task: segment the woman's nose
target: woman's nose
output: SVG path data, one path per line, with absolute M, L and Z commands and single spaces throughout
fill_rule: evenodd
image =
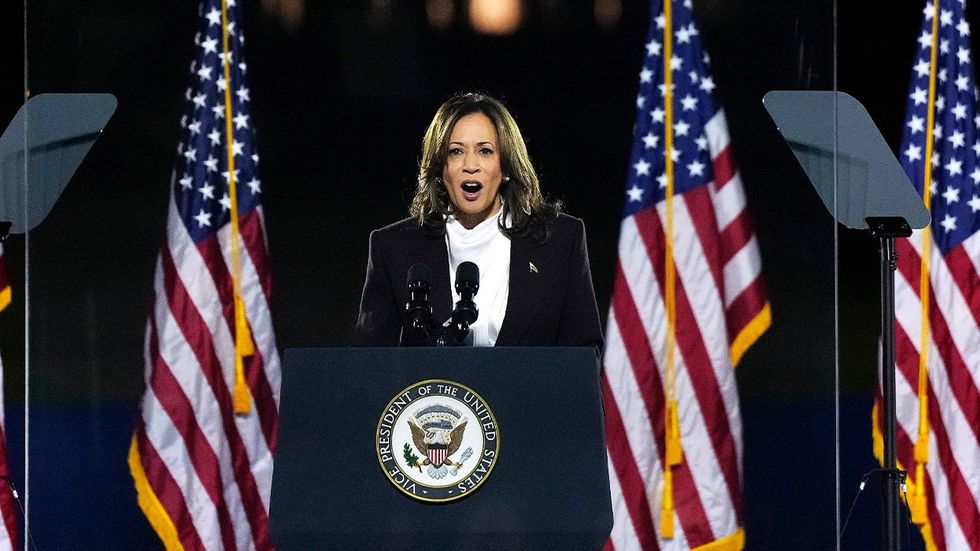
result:
M 471 173 L 476 173 L 479 169 L 476 155 L 473 153 L 465 153 L 463 161 L 463 168 L 464 172 Z

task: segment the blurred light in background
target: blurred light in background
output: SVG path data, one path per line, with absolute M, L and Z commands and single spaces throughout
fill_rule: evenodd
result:
M 622 4 L 621 0 L 595 0 L 594 5 L 594 14 L 597 25 L 604 30 L 609 30 L 618 25 L 622 15 Z
M 427 18 L 431 27 L 438 30 L 442 30 L 448 28 L 452 23 L 455 13 L 455 7 L 454 0 L 426 0 L 426 12 Z
M 286 31 L 291 33 L 297 31 L 301 28 L 305 18 L 305 0 L 262 0 L 261 4 L 264 11 L 268 14 L 278 19 Z
M 521 21 L 522 15 L 521 0 L 470 0 L 469 7 L 469 18 L 473 29 L 482 34 L 499 35 L 511 34 L 517 29 Z

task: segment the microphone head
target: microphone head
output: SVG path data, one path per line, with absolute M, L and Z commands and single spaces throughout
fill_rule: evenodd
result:
M 474 262 L 465 261 L 458 265 L 456 272 L 456 287 L 457 293 L 463 285 L 471 288 L 475 294 L 479 287 L 479 268 Z
M 407 281 L 407 285 L 411 286 L 413 283 L 422 282 L 429 284 L 432 276 L 430 268 L 426 265 L 421 263 L 416 263 L 411 266 L 408 272 Z

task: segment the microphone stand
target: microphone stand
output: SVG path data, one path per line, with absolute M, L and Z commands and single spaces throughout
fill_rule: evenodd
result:
M 432 333 L 437 327 L 432 320 L 432 308 L 428 298 L 430 287 L 427 274 L 415 274 L 421 279 L 414 279 L 410 271 L 410 281 L 408 285 L 409 293 L 409 299 L 405 306 L 407 321 L 403 327 L 399 345 L 406 346 L 431 346 L 433 342 Z
M 456 302 L 451 318 L 447 323 L 442 334 L 437 340 L 436 346 L 464 346 L 466 338 L 470 330 L 470 325 L 478 319 L 478 309 L 473 298 L 479 289 L 478 274 L 472 279 L 460 280 L 460 270 L 457 270 L 457 278 L 456 289 L 460 296 L 460 300 Z
M 467 343 L 464 342 L 470 330 L 470 325 L 478 318 L 478 311 L 474 301 L 471 299 L 464 298 L 457 302 L 451 318 L 444 327 L 443 333 L 439 337 L 436 342 L 436 346 L 463 346 Z

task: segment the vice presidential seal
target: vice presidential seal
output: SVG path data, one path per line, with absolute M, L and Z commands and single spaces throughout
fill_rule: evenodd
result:
M 380 465 L 386 476 L 399 490 L 416 499 L 432 502 L 452 501 L 471 493 L 485 481 L 495 465 L 499 452 L 499 432 L 493 413 L 482 397 L 470 388 L 452 381 L 432 379 L 415 383 L 394 397 L 382 413 L 376 433 L 376 446 Z

